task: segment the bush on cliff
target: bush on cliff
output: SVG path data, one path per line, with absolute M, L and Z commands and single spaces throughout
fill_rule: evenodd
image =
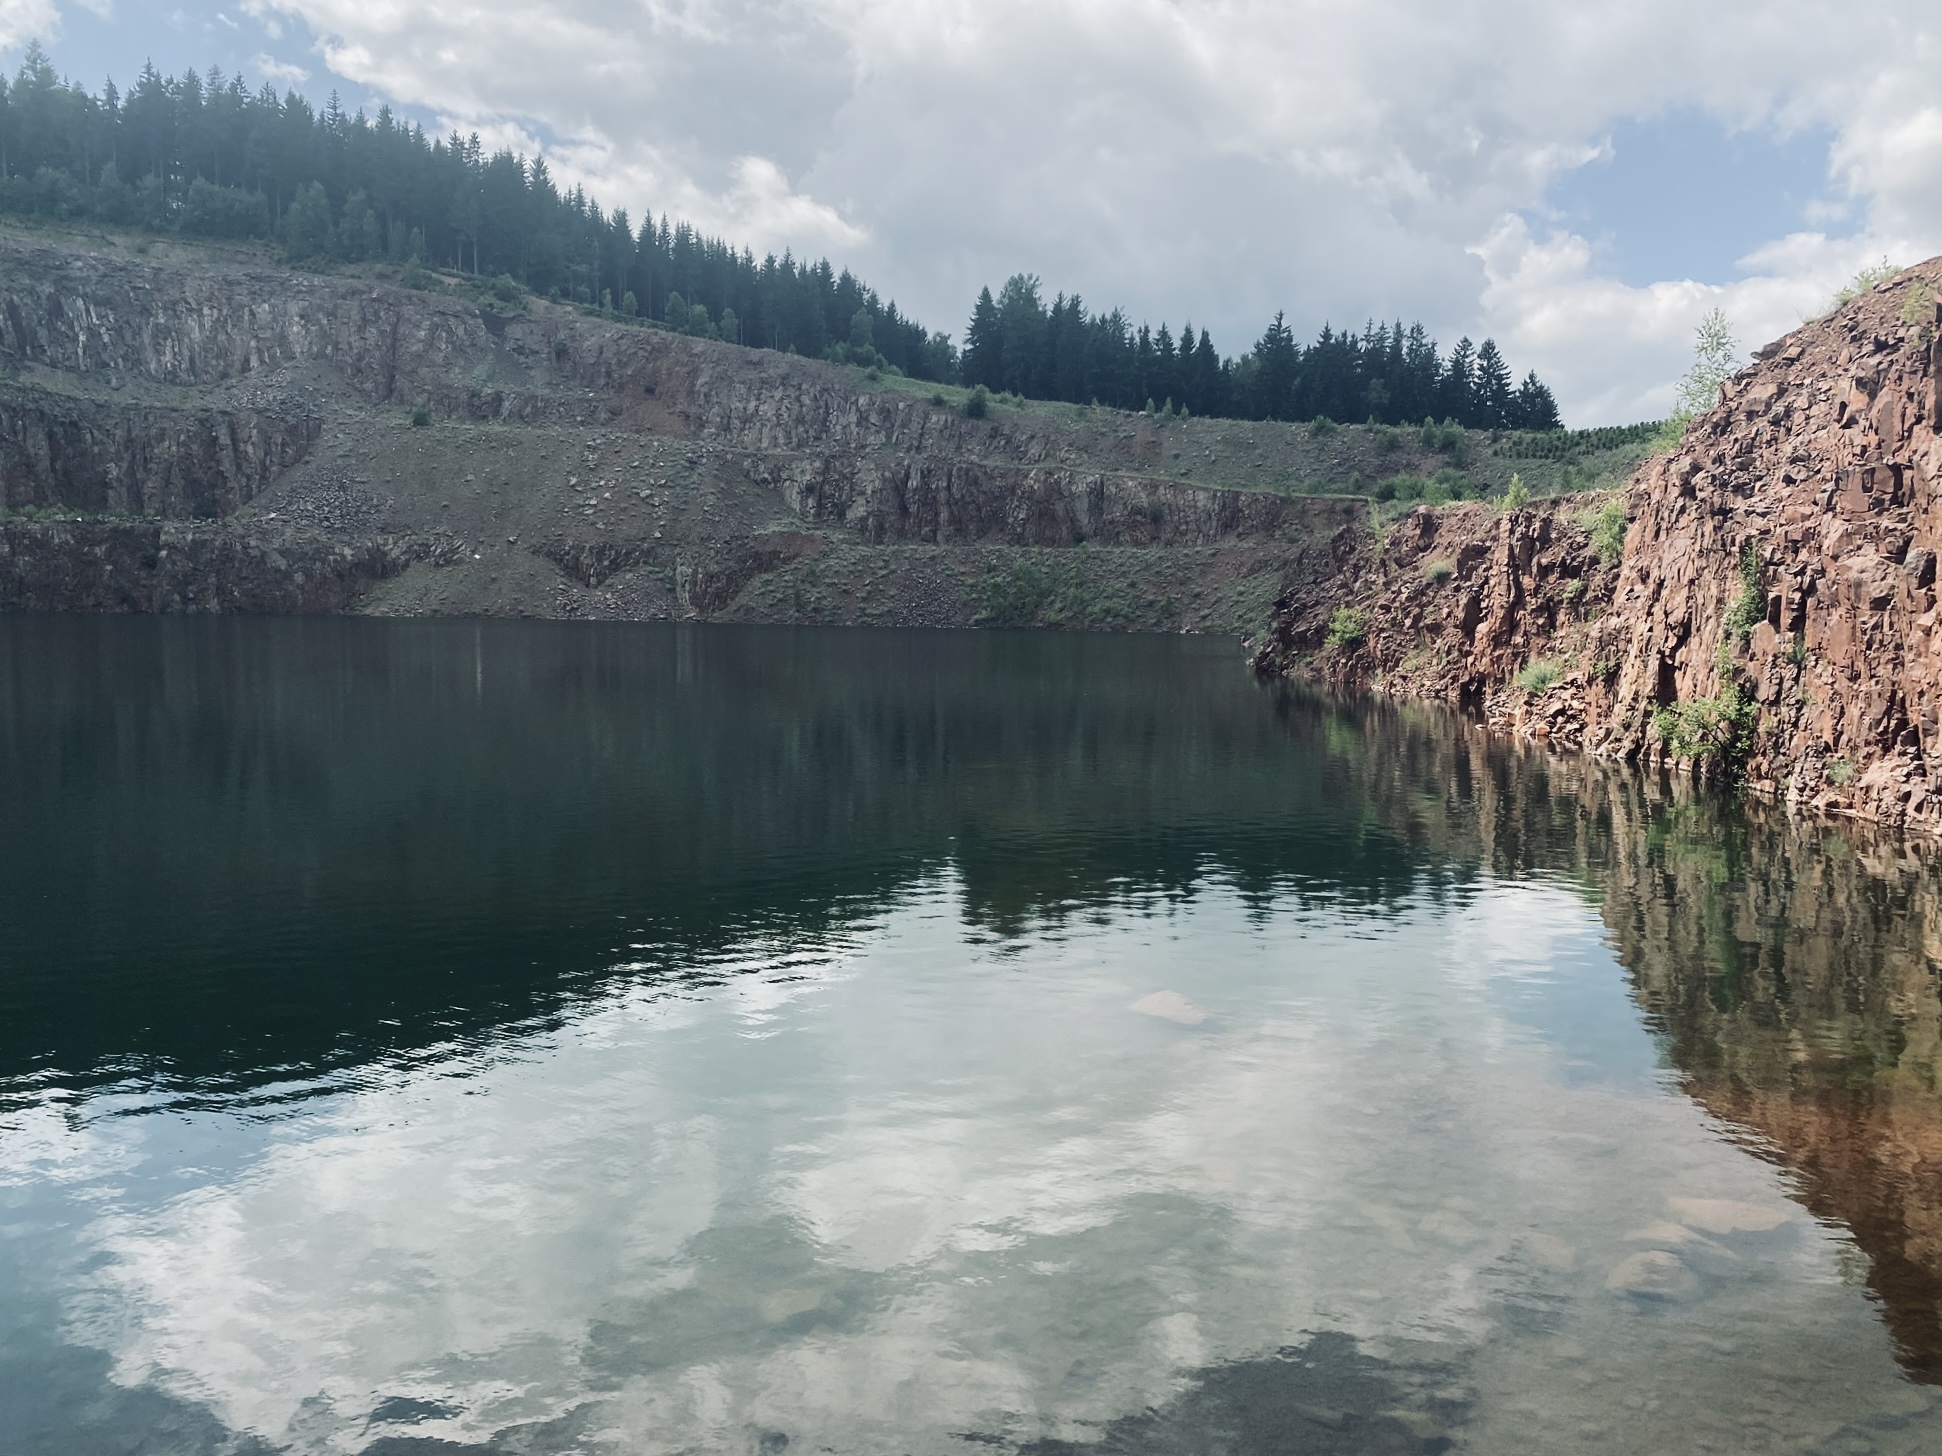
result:
M 1623 500 L 1613 498 L 1586 517 L 1583 523 L 1591 537 L 1594 549 L 1600 560 L 1609 565 L 1622 559 L 1628 523 Z
M 1343 651 L 1349 650 L 1362 643 L 1366 638 L 1368 625 L 1366 612 L 1358 608 L 1340 607 L 1332 614 L 1324 646 L 1332 650 Z
M 1564 668 L 1558 661 L 1547 659 L 1534 659 L 1523 667 L 1515 676 L 1515 685 L 1528 696 L 1539 696 L 1563 679 Z

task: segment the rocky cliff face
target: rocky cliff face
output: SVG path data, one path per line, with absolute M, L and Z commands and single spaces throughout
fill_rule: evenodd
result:
M 1744 782 L 1759 794 L 1897 824 L 1942 827 L 1942 634 L 1937 633 L 1936 558 L 1942 547 L 1942 437 L 1938 437 L 1938 312 L 1942 259 L 1909 271 L 1770 346 L 1723 390 L 1718 408 L 1691 423 L 1679 449 L 1644 466 L 1623 496 L 1628 522 L 1621 565 L 1600 562 L 1580 503 L 1487 518 L 1474 508 L 1415 513 L 1365 550 L 1341 592 L 1295 592 L 1282 602 L 1259 664 L 1266 671 L 1309 670 L 1332 682 L 1369 684 L 1480 708 L 1498 726 L 1616 758 L 1677 761 Z M 1363 613 L 1363 630 L 1348 639 L 1328 626 L 1343 601 Z
M 321 421 L 314 415 L 277 416 L 257 410 L 198 410 L 139 405 L 123 407 L 0 383 L 0 510 L 72 508 L 95 515 L 214 519 L 233 514 L 303 458 L 321 430 Z
M 1942 637 L 1936 630 L 1935 560 L 1942 543 L 1942 445 L 1937 432 L 1937 306 L 1942 259 L 1912 270 L 1763 350 L 1760 360 L 1725 387 L 1721 404 L 1689 429 L 1681 449 L 1643 470 L 1630 492 L 1625 564 L 1601 642 L 1618 667 L 1610 710 L 1590 745 L 1614 756 L 1665 755 L 1683 746 L 1654 727 L 1654 709 L 1742 701 L 1746 704 L 1739 768 L 1756 789 L 1794 801 L 1901 823 L 1942 823 L 1942 763 L 1935 762 L 1942 687 Z
M 1232 630 L 1262 621 L 1276 591 L 1332 573 L 1363 518 L 1361 504 L 1223 484 L 1279 477 L 1291 427 L 1153 420 L 1098 411 L 1008 405 L 979 420 L 907 382 L 605 320 L 530 298 L 505 301 L 451 278 L 420 292 L 372 277 L 294 275 L 251 255 L 149 241 L 0 236 L 0 535 L 8 538 L 0 601 L 52 607 L 158 609 L 277 600 L 344 609 L 968 624 L 993 617 L 1063 625 Z M 192 593 L 121 569 L 151 549 L 135 522 L 208 522 L 195 552 L 177 532 L 176 561 L 203 560 L 217 575 Z M 344 601 L 314 584 L 337 570 L 287 535 L 294 526 L 357 561 Z M 302 559 L 306 583 L 276 598 L 262 572 Z M 41 531 L 49 515 L 100 529 Z M 405 426 L 417 409 L 432 428 Z
M 1255 662 L 1265 671 L 1302 671 L 1335 687 L 1373 686 L 1394 695 L 1443 701 L 1485 719 L 1492 727 L 1579 747 L 1601 701 L 1601 677 L 1588 656 L 1594 625 L 1611 600 L 1618 572 L 1599 557 L 1585 524 L 1563 509 L 1498 511 L 1475 504 L 1413 510 L 1380 535 L 1367 535 L 1330 589 L 1297 591 L 1278 603 L 1275 623 Z M 1534 696 L 1516 687 L 1516 675 L 1535 662 L 1552 669 L 1562 690 Z
M 372 585 L 399 573 L 424 554 L 421 544 L 375 538 L 346 542 L 313 532 L 230 533 L 176 522 L 12 522 L 0 534 L 0 611 L 233 612 L 285 615 L 344 612 Z

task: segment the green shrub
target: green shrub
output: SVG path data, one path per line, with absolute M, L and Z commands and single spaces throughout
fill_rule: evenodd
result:
M 1444 557 L 1427 560 L 1422 567 L 1422 572 L 1425 579 L 1433 583 L 1445 582 L 1455 575 L 1456 565 L 1452 559 Z
M 1324 439 L 1333 435 L 1337 431 L 1337 426 L 1334 421 L 1325 415 L 1320 415 L 1310 422 L 1308 428 L 1309 436 L 1314 439 Z
M 1623 501 L 1615 497 L 1587 516 L 1583 523 L 1591 537 L 1594 550 L 1600 560 L 1608 564 L 1615 563 L 1622 559 L 1628 522 Z
M 428 427 L 432 422 L 432 414 L 428 403 L 421 402 L 413 406 L 410 416 L 410 422 L 413 427 Z
M 1724 624 L 1728 642 L 1737 645 L 1745 644 L 1754 625 L 1765 618 L 1766 596 L 1763 587 L 1759 548 L 1755 542 L 1748 541 L 1743 544 L 1739 562 L 1741 589 L 1728 611 Z
M 502 303 L 513 303 L 521 297 L 523 291 L 518 283 L 508 274 L 501 273 L 490 285 L 492 296 Z
M 1522 479 L 1521 474 L 1514 473 L 1502 499 L 1503 509 L 1513 511 L 1528 508 L 1531 496 Z
M 946 396 L 940 391 L 934 391 L 929 398 L 929 403 L 934 407 L 945 407 L 947 404 Z
M 1332 614 L 1325 642 L 1326 647 L 1332 650 L 1345 651 L 1353 648 L 1365 640 L 1367 633 L 1367 617 L 1363 609 L 1340 607 Z
M 1893 277 L 1901 270 L 1885 255 L 1876 263 L 1862 268 L 1849 283 L 1836 292 L 1834 305 L 1837 309 Z
M 990 407 L 990 394 L 984 385 L 979 384 L 970 391 L 963 404 L 963 416 L 970 419 L 982 419 L 987 417 Z
M 1653 725 L 1659 737 L 1673 757 L 1697 762 L 1718 761 L 1735 771 L 1750 749 L 1757 710 L 1733 685 L 1719 698 L 1697 699 L 1660 707 L 1653 714 Z
M 1917 328 L 1917 343 L 1923 347 L 1929 345 L 1935 336 L 1937 317 L 1937 300 L 1935 292 L 1926 281 L 1918 278 L 1908 287 L 1900 314 L 1903 323 Z
M 1397 475 L 1382 482 L 1376 487 L 1378 499 L 1409 501 L 1421 499 L 1425 491 L 1425 482 L 1417 477 L 1406 475 Z
M 284 216 L 281 227 L 286 261 L 301 262 L 327 259 L 333 254 L 335 235 L 329 201 L 321 184 L 313 181 L 302 185 Z
M 1534 659 L 1526 664 L 1516 675 L 1514 681 L 1516 686 L 1528 696 L 1539 696 L 1563 679 L 1564 667 L 1553 659 Z
M 1858 772 L 1851 760 L 1843 756 L 1834 759 L 1827 764 L 1826 777 L 1829 783 L 1837 787 L 1844 787 L 1853 782 Z

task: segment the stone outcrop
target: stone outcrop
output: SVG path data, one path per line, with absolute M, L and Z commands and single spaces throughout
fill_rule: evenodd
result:
M 1412 510 L 1381 536 L 1365 537 L 1335 582 L 1282 599 L 1269 637 L 1256 652 L 1257 667 L 1274 672 L 1301 669 L 1336 688 L 1373 686 L 1398 696 L 1438 700 L 1483 717 L 1494 727 L 1577 747 L 1596 718 L 1600 673 L 1586 651 L 1595 621 L 1610 601 L 1618 572 L 1600 560 L 1585 525 L 1560 510 L 1517 510 L 1499 513 L 1480 503 Z M 1557 690 L 1534 696 L 1515 686 L 1518 673 L 1535 662 L 1555 667 Z
M 210 561 L 288 562 L 287 528 L 305 526 L 361 560 L 435 564 L 441 575 L 402 594 L 355 593 L 344 605 L 382 610 L 686 616 L 825 621 L 904 620 L 970 626 L 1017 572 L 1001 553 L 1125 548 L 1126 590 L 1095 562 L 1021 567 L 1060 625 L 1200 629 L 1260 621 L 1276 590 L 1333 573 L 1366 519 L 1361 501 L 1224 485 L 1217 477 L 1282 482 L 1287 444 L 1308 440 L 1289 426 L 1172 420 L 1009 402 L 974 420 L 928 388 L 786 355 L 671 334 L 446 277 L 421 290 L 366 276 L 294 274 L 252 255 L 129 239 L 0 237 L 0 511 L 8 601 L 172 610 L 192 597 L 120 572 L 117 553 L 37 533 L 52 515 L 68 526 L 194 521 L 219 523 Z M 1220 552 L 1219 580 L 1183 593 L 1152 553 L 1177 549 Z M 197 605 L 261 599 L 211 582 L 192 596 Z M 311 583 L 288 598 L 343 610 Z M 922 551 L 957 552 L 948 570 Z M 391 581 L 358 569 L 346 580 Z
M 0 611 L 171 612 L 232 612 L 286 615 L 345 612 L 374 583 L 393 576 L 426 554 L 425 544 L 372 538 L 347 542 L 314 532 L 240 532 L 195 522 L 10 522 L 0 533 Z
M 1786 802 L 1932 830 L 1942 825 L 1942 634 L 1937 625 L 1936 562 L 1942 547 L 1942 437 L 1937 431 L 1942 259 L 1905 272 L 1762 350 L 1754 364 L 1723 386 L 1718 407 L 1690 424 L 1678 449 L 1643 466 L 1622 497 L 1629 524 L 1617 569 L 1598 562 L 1580 503 L 1490 517 L 1474 506 L 1413 513 L 1365 551 L 1340 590 L 1296 591 L 1282 601 L 1257 665 L 1450 701 L 1484 712 L 1494 725 L 1619 759 L 1686 762 Z M 1343 604 L 1363 614 L 1362 630 L 1348 639 L 1328 627 Z
M 277 416 L 256 410 L 174 409 L 154 406 L 112 407 L 94 401 L 0 384 L 0 510 L 75 508 L 88 513 L 138 517 L 215 519 L 235 513 L 305 455 L 321 430 L 321 421 L 314 415 Z
M 1742 696 L 1754 710 L 1739 769 L 1753 787 L 1791 801 L 1898 823 L 1942 826 L 1942 763 L 1934 760 L 1942 701 L 1942 635 L 1936 628 L 1935 560 L 1942 543 L 1942 439 L 1937 432 L 1937 304 L 1942 282 L 1941 259 L 1911 270 L 1762 350 L 1760 360 L 1725 386 L 1720 406 L 1691 425 L 1679 450 L 1643 470 L 1629 494 L 1626 557 L 1602 648 L 1619 664 L 1611 710 L 1590 746 L 1613 757 L 1652 756 L 1668 747 L 1652 727 L 1655 708 Z

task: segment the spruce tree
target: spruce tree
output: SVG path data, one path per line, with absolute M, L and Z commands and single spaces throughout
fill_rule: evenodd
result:
M 1513 404 L 1511 375 L 1493 339 L 1487 337 L 1477 354 L 1473 386 L 1473 425 L 1478 428 L 1501 428 L 1508 424 Z
M 965 383 L 995 389 L 1003 387 L 1003 340 L 998 310 L 989 288 L 981 289 L 968 326 L 961 358 Z

